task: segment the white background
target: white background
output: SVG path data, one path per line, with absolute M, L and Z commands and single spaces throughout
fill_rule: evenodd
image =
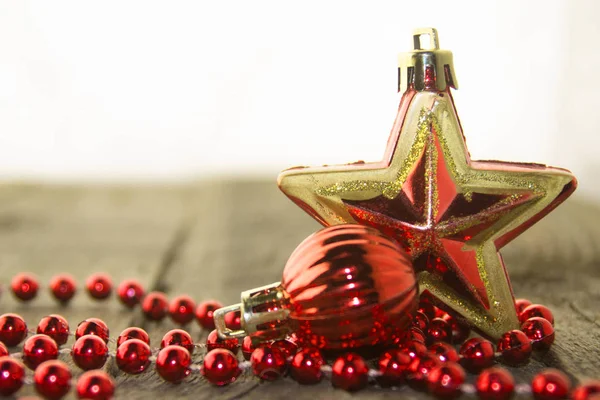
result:
M 213 1 L 101 1 L 0 1 L 0 178 L 23 180 L 89 181 L 164 181 L 202 178 L 217 174 L 267 174 L 274 178 L 279 170 L 289 166 L 380 160 L 399 100 L 396 90 L 397 53 L 411 49 L 411 29 L 431 25 L 439 30 L 441 47 L 453 51 L 460 89 L 454 95 L 473 158 L 540 162 L 571 169 L 579 177 L 581 193 L 600 196 L 595 177 L 598 172 L 600 64 L 600 2 L 592 0 L 564 1 L 367 1 L 237 2 Z

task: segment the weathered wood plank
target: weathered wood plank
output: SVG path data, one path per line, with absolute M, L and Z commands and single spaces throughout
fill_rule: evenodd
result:
M 81 282 L 91 272 L 103 270 L 113 275 L 116 281 L 126 277 L 138 277 L 148 287 L 165 291 L 171 296 L 187 293 L 197 300 L 215 298 L 229 304 L 239 301 L 239 293 L 243 290 L 277 281 L 287 258 L 296 245 L 320 226 L 281 195 L 272 181 L 213 181 L 191 186 L 120 188 L 35 187 L 31 186 L 6 187 L 0 190 L 0 280 L 5 283 L 17 270 L 33 270 L 45 282 L 57 271 L 69 271 Z M 600 223 L 600 208 L 593 204 L 576 199 L 568 202 L 512 243 L 503 251 L 516 295 L 549 305 L 556 316 L 557 342 L 550 352 L 538 355 L 525 367 L 512 369 L 518 381 L 525 382 L 545 366 L 561 368 L 577 379 L 600 376 L 600 310 Z M 312 398 L 389 398 L 393 397 L 424 398 L 429 396 L 408 389 L 388 390 L 373 388 L 352 395 L 332 389 L 328 382 L 309 387 L 302 387 L 288 379 L 273 383 L 261 384 L 248 374 L 227 388 L 213 388 L 196 376 L 180 386 L 163 382 L 153 371 L 134 377 L 121 374 L 112 364 L 107 368 L 119 382 L 118 398 L 135 399 L 162 398 Z M 106 303 L 98 304 L 80 295 L 72 305 L 61 312 L 72 321 L 92 316 L 106 319 L 115 335 L 128 324 L 137 323 L 148 329 L 156 346 L 163 333 L 176 326 L 170 321 L 149 325 L 135 312 L 124 311 L 114 299 Z M 2 299 L 3 310 L 22 312 L 33 325 L 43 315 L 58 309 L 44 292 L 31 306 L 18 305 L 6 294 Z M 197 340 L 206 336 L 195 323 L 187 328 Z M 193 357 L 201 362 L 201 351 Z

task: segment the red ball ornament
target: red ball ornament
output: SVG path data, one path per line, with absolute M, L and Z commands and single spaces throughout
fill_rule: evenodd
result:
M 364 359 L 360 356 L 354 353 L 348 353 L 337 358 L 332 366 L 331 382 L 334 387 L 343 389 L 347 391 L 357 391 L 367 386 L 368 382 L 368 367 Z
M 437 342 L 428 347 L 430 353 L 435 355 L 442 363 L 449 362 L 459 362 L 459 355 L 456 349 L 451 345 L 447 343 L 443 342 Z
M 307 347 L 297 352 L 294 356 L 290 365 L 290 376 L 300 384 L 315 384 L 321 381 L 323 374 L 321 367 L 326 363 L 322 354 L 317 348 L 311 347 Z
M 214 311 L 224 306 L 221 303 L 215 300 L 208 300 L 200 303 L 197 307 L 195 311 L 195 315 L 198 322 L 201 327 L 205 329 L 210 330 L 215 329 L 215 325 L 213 315 Z
M 251 336 L 247 336 L 242 340 L 241 351 L 242 349 L 242 354 L 245 360 L 250 360 L 251 355 L 253 351 L 257 348 L 258 341 L 252 337 Z
M 286 359 L 284 353 L 279 349 L 266 346 L 259 347 L 252 353 L 250 361 L 254 375 L 263 380 L 270 381 L 275 380 L 282 376 L 285 371 L 286 365 Z
M 163 337 L 161 341 L 161 349 L 173 345 L 180 346 L 184 348 L 192 355 L 194 351 L 194 345 L 193 340 L 191 336 L 188 332 L 181 329 L 173 329 L 166 333 Z
M 448 314 L 447 314 L 442 318 L 450 325 L 452 334 L 452 342 L 450 343 L 456 344 L 460 344 L 464 342 L 470 335 L 471 331 L 470 327 L 466 324 L 460 321 Z
M 400 344 L 399 349 L 407 354 L 412 358 L 420 356 L 428 352 L 427 347 L 421 342 L 415 341 L 411 341 L 411 342 Z
M 495 367 L 484 370 L 480 373 L 478 377 L 475 385 L 478 396 L 481 400 L 508 400 L 513 397 L 515 385 L 512 375 L 506 369 Z
M 281 339 L 283 340 L 277 340 L 270 344 L 270 347 L 274 347 L 277 348 L 282 351 L 286 358 L 287 359 L 294 356 L 298 350 L 298 345 L 295 343 L 291 341 L 286 339 Z
M 435 318 L 430 321 L 427 331 L 427 340 L 429 343 L 438 342 L 445 342 L 452 343 L 452 328 L 448 322 L 441 318 Z
M 142 301 L 142 309 L 146 317 L 151 320 L 155 321 L 159 321 L 163 319 L 167 314 L 168 310 L 168 301 L 166 296 L 164 293 L 155 291 L 147 294 Z
M 535 400 L 547 400 L 562 399 L 566 397 L 569 392 L 571 384 L 569 379 L 563 372 L 553 369 L 547 369 L 536 375 L 533 379 L 531 385 L 532 394 Z
M 542 305 L 538 304 L 532 304 L 523 309 L 523 310 L 519 315 L 519 319 L 522 324 L 527 320 L 534 317 L 540 317 L 545 319 L 554 325 L 554 318 L 552 312 L 546 307 Z
M 23 301 L 27 301 L 31 300 L 36 297 L 39 287 L 37 279 L 34 275 L 26 273 L 18 273 L 11 281 L 11 288 L 14 294 L 19 300 Z
M 518 299 L 516 300 L 515 301 L 515 307 L 518 315 L 527 307 L 533 303 L 530 300 L 526 299 Z
M 461 366 L 453 362 L 451 362 L 439 366 L 431 370 L 427 378 L 429 391 L 437 397 L 444 399 L 453 399 L 459 396 L 462 392 L 461 387 L 465 380 L 466 373 Z
M 19 361 L 9 356 L 0 357 L 0 396 L 10 396 L 18 391 L 23 386 L 25 375 L 25 368 Z
M 112 291 L 112 281 L 108 275 L 100 273 L 90 276 L 86 281 L 86 287 L 88 292 L 91 297 L 98 300 L 102 300 L 108 298 Z
M 6 346 L 10 347 L 18 345 L 27 335 L 27 325 L 21 316 L 11 313 L 0 315 L 0 341 L 3 342 Z
M 9 352 L 6 346 L 3 342 L 0 342 L 0 357 L 1 357 L 9 355 Z
M 109 400 L 113 399 L 115 388 L 115 383 L 108 373 L 101 370 L 92 370 L 84 373 L 78 378 L 76 386 L 77 394 L 79 399 L 100 400 Z
M 33 377 L 36 389 L 38 393 L 47 399 L 59 399 L 65 396 L 70 389 L 72 376 L 68 366 L 60 360 L 49 360 L 38 366 L 35 371 Z
M 26 366 L 33 370 L 39 366 L 42 363 L 46 361 L 56 359 L 58 356 L 58 347 L 55 341 L 47 335 L 37 334 L 27 338 L 23 346 L 23 357 L 22 355 L 23 362 Z
M 179 324 L 184 325 L 190 322 L 194 319 L 195 303 L 192 298 L 186 295 L 182 295 L 174 298 L 171 302 L 169 306 L 169 314 L 171 318 L 174 322 Z
M 600 381 L 593 381 L 579 386 L 572 392 L 571 396 L 572 400 L 590 400 L 600 398 Z
M 150 340 L 149 336 L 146 331 L 141 328 L 137 327 L 129 327 L 122 331 L 117 340 L 117 347 L 121 345 L 124 342 L 131 339 L 138 339 L 144 342 L 150 346 Z
M 288 260 L 283 273 L 282 287 L 290 296 L 290 314 L 288 319 L 297 336 L 299 346 L 308 345 L 330 349 L 345 349 L 393 342 L 393 330 L 387 333 L 379 327 L 386 326 L 403 329 L 411 324 L 411 315 L 415 312 L 418 301 L 417 284 L 411 260 L 397 243 L 373 228 L 359 225 L 344 224 L 325 228 L 310 236 L 297 247 Z
M 85 335 L 76 340 L 71 352 L 74 363 L 80 368 L 84 370 L 100 369 L 105 363 L 108 357 L 108 348 L 105 342 L 99 337 L 95 335 Z
M 130 374 L 139 374 L 145 371 L 150 364 L 151 350 L 148 344 L 138 339 L 131 339 L 124 342 L 117 348 L 116 357 L 116 362 L 119 369 Z
M 178 345 L 170 345 L 161 349 L 158 354 L 156 360 L 156 369 L 159 375 L 168 382 L 174 383 L 178 383 L 180 382 L 191 373 L 190 367 L 191 361 L 190 352 L 183 347 Z
M 422 331 L 426 331 L 429 324 L 429 319 L 423 312 L 417 311 L 413 314 L 412 321 L 412 325 L 416 327 Z
M 139 304 L 144 295 L 144 290 L 142 286 L 138 281 L 129 279 L 121 282 L 117 289 L 118 296 L 122 304 L 123 304 L 127 307 L 132 308 L 136 305 Z
M 225 322 L 227 327 L 233 330 L 237 330 L 241 329 L 241 315 L 239 311 L 234 311 L 236 312 L 230 312 L 225 315 Z
M 69 335 L 69 326 L 67 320 L 63 317 L 59 315 L 55 314 L 51 314 L 42 318 L 39 323 L 37 327 L 37 333 L 46 335 L 52 338 L 59 346 L 64 344 L 67 342 Z
M 68 303 L 72 299 L 76 292 L 76 286 L 75 281 L 73 277 L 67 274 L 62 274 L 53 277 L 50 282 L 50 290 L 53 296 L 62 303 Z
M 225 349 L 220 348 L 209 351 L 204 358 L 202 369 L 202 375 L 211 383 L 218 386 L 222 386 L 234 382 L 241 372 L 238 366 L 238 361 L 234 354 L 230 351 Z
M 399 349 L 394 349 L 384 352 L 380 357 L 378 363 L 378 369 L 381 374 L 377 379 L 379 384 L 384 387 L 398 386 L 404 382 L 406 372 L 413 359 L 405 352 Z
M 234 338 L 230 339 L 223 339 L 218 336 L 217 330 L 212 330 L 209 334 L 206 340 L 206 346 L 209 351 L 214 349 L 221 348 L 227 349 L 235 354 L 237 353 L 239 346 L 238 340 Z
M 427 353 L 413 358 L 410 365 L 408 367 L 406 375 L 406 379 L 410 386 L 420 390 L 425 388 L 427 384 L 427 378 L 430 372 L 435 368 L 443 364 L 442 363 L 437 356 L 429 353 Z
M 105 322 L 97 318 L 88 318 L 78 324 L 75 332 L 76 340 L 85 335 L 95 335 L 99 337 L 108 343 L 109 337 L 109 331 L 108 327 Z
M 502 335 L 497 345 L 497 351 L 501 353 L 503 362 L 510 365 L 519 365 L 528 361 L 531 355 L 532 349 L 531 341 L 524 332 L 517 330 L 512 330 Z
M 493 344 L 489 341 L 478 337 L 467 340 L 461 347 L 459 353 L 463 357 L 461 361 L 464 367 L 470 371 L 476 372 L 489 367 L 494 364 L 494 349 Z
M 521 329 L 532 342 L 533 348 L 542 350 L 549 349 L 554 341 L 555 337 L 554 329 L 551 323 L 545 319 L 540 317 L 533 317 L 524 322 Z

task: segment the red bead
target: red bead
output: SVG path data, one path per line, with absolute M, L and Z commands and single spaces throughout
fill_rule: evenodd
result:
M 214 311 L 218 309 L 224 307 L 219 301 L 212 300 L 202 302 L 198 305 L 195 311 L 195 315 L 199 325 L 205 329 L 210 330 L 215 329 L 214 317 L 213 316 Z
M 208 352 L 204 358 L 202 369 L 202 375 L 211 383 L 215 385 L 222 386 L 234 382 L 241 372 L 238 366 L 238 361 L 234 354 L 230 351 L 225 349 L 215 349 Z
M 250 360 L 251 355 L 253 351 L 257 348 L 257 343 L 255 343 L 255 338 L 254 340 L 251 336 L 247 336 L 243 339 L 241 347 L 242 353 L 242 354 L 245 360 Z
M 281 339 L 283 340 L 278 340 L 270 344 L 271 347 L 275 347 L 282 351 L 287 359 L 294 356 L 298 350 L 298 345 L 295 343 L 291 341 L 286 339 Z
M 162 320 L 167 314 L 168 310 L 168 302 L 167 298 L 165 294 L 161 292 L 149 292 L 144 298 L 142 302 L 142 309 L 146 317 L 151 320 L 158 321 Z
M 545 319 L 549 321 L 554 326 L 554 317 L 551 311 L 546 307 L 542 305 L 538 304 L 533 304 L 526 307 L 519 315 L 519 319 L 522 324 L 527 320 L 534 317 L 540 317 Z
M 76 292 L 76 286 L 75 281 L 73 277 L 67 274 L 62 274 L 53 277 L 50 281 L 50 289 L 53 296 L 62 303 L 67 303 L 72 299 Z
M 475 384 L 478 396 L 482 400 L 507 400 L 513 397 L 515 385 L 512 375 L 506 369 L 495 367 L 484 370 L 480 373 Z
M 526 299 L 518 299 L 516 300 L 515 301 L 515 307 L 518 315 L 527 307 L 533 303 L 530 300 Z
M 0 342 L 0 357 L 1 357 L 9 355 L 9 352 L 6 346 L 3 342 Z
M 33 370 L 45 361 L 56 359 L 58 356 L 58 347 L 55 341 L 47 335 L 37 334 L 27 338 L 23 346 L 23 361 L 26 366 Z
M 457 350 L 451 345 L 447 343 L 443 342 L 437 342 L 428 347 L 429 352 L 433 354 L 438 357 L 441 362 L 459 362 L 459 356 Z
M 10 347 L 18 345 L 27 336 L 27 325 L 21 316 L 11 313 L 0 315 L 0 341 L 4 343 L 6 346 Z
M 211 331 L 206 340 L 206 346 L 209 351 L 215 349 L 219 348 L 223 348 L 232 351 L 235 355 L 237 352 L 239 347 L 239 343 L 237 339 L 221 339 L 218 335 L 217 330 Z
M 241 316 L 239 311 L 234 311 L 236 312 L 230 312 L 225 315 L 224 319 L 227 327 L 232 330 L 237 330 L 241 329 Z
M 317 348 L 307 347 L 297 352 L 294 356 L 290 365 L 290 376 L 300 384 L 315 384 L 321 381 L 323 374 L 321 368 L 325 363 L 322 353 Z
M 76 340 L 85 335 L 94 335 L 98 336 L 102 339 L 107 343 L 109 339 L 109 330 L 107 325 L 101 320 L 97 318 L 88 318 L 78 324 L 75 332 Z
M 429 320 L 433 319 L 437 317 L 436 307 L 428 301 L 423 301 L 423 300 L 419 303 L 417 311 L 423 313 Z
M 59 315 L 55 314 L 51 314 L 42 318 L 39 323 L 37 327 L 37 333 L 46 335 L 52 338 L 59 346 L 65 344 L 69 337 L 69 327 L 68 323 L 65 318 Z
M 276 348 L 272 348 L 265 346 L 261 346 L 252 353 L 250 361 L 254 375 L 263 380 L 272 381 L 282 376 L 286 367 L 286 361 L 285 356 L 282 351 Z
M 378 367 L 381 374 L 377 379 L 379 384 L 384 387 L 397 386 L 403 383 L 407 369 L 413 360 L 407 353 L 399 349 L 394 349 L 384 352 L 380 357 L 378 363 Z
M 156 369 L 159 375 L 168 382 L 176 383 L 180 382 L 191 373 L 190 367 L 191 361 L 190 352 L 181 346 L 175 345 L 171 345 L 163 348 L 158 353 L 156 361 Z
M 417 311 L 414 314 L 412 321 L 413 326 L 415 326 L 421 330 L 422 331 L 426 331 L 427 328 L 429 324 L 429 319 L 423 312 Z
M 450 343 L 457 344 L 461 344 L 470 336 L 471 330 L 469 326 L 461 321 L 460 321 L 448 314 L 447 314 L 442 318 L 450 325 L 452 333 L 452 342 Z
M 118 296 L 122 304 L 123 304 L 127 307 L 132 308 L 136 305 L 139 304 L 144 295 L 144 290 L 142 286 L 137 280 L 125 280 L 120 283 L 117 289 Z
M 438 398 L 451 399 L 458 397 L 461 393 L 461 387 L 465 380 L 466 373 L 461 366 L 453 362 L 451 362 L 439 366 L 431 370 L 427 378 L 429 391 Z
M 124 342 L 117 348 L 116 357 L 116 361 L 118 368 L 127 373 L 132 374 L 139 374 L 145 371 L 150 364 L 151 350 L 148 344 L 138 339 L 131 339 Z
M 9 356 L 0 357 L 0 395 L 5 396 L 10 396 L 18 391 L 23 386 L 25 375 L 25 370 L 23 365 L 15 359 Z
M 475 372 L 491 366 L 494 362 L 494 348 L 492 343 L 484 339 L 476 337 L 468 340 L 461 346 L 459 354 L 463 356 L 462 361 L 463 366 L 469 370 Z
M 85 335 L 77 339 L 72 349 L 72 358 L 75 364 L 80 368 L 84 370 L 99 369 L 104 365 L 108 357 L 108 348 L 105 342 L 100 337 L 93 335 Z
M 452 330 L 450 324 L 442 318 L 435 318 L 430 321 L 427 331 L 427 339 L 429 343 L 438 342 L 440 341 L 449 343 L 452 342 Z
M 529 319 L 522 324 L 521 329 L 532 342 L 533 349 L 546 349 L 550 348 L 555 338 L 555 334 L 554 329 L 551 323 L 545 319 L 540 317 L 534 317 Z
M 100 400 L 108 400 L 113 399 L 115 388 L 115 383 L 108 373 L 101 370 L 95 370 L 91 371 L 88 371 L 84 373 L 78 378 L 76 386 L 77 394 L 79 399 Z
M 150 340 L 149 336 L 146 331 L 141 328 L 137 327 L 129 327 L 122 331 L 117 340 L 117 347 L 127 340 L 134 339 L 138 339 L 144 342 L 150 346 Z
M 548 369 L 536 375 L 533 379 L 531 384 L 531 388 L 534 399 L 539 400 L 547 400 L 562 399 L 566 397 L 570 389 L 570 380 L 565 374 L 560 371 L 553 369 Z
M 23 301 L 27 301 L 31 300 L 36 297 L 38 290 L 39 286 L 36 277 L 30 274 L 26 273 L 19 273 L 12 279 L 11 284 L 11 288 L 14 294 L 18 299 Z
M 425 334 L 418 328 L 412 325 L 410 328 L 394 335 L 393 343 L 399 345 L 413 341 L 422 342 L 420 343 L 425 343 Z
M 423 343 L 416 341 L 412 341 L 410 342 L 401 344 L 399 347 L 400 350 L 408 354 L 411 358 L 415 358 L 416 357 L 424 354 L 427 353 L 427 348 Z
M 59 399 L 66 395 L 70 389 L 72 375 L 67 365 L 61 361 L 57 360 L 49 360 L 37 367 L 33 377 L 36 389 L 39 394 L 48 399 Z
M 192 355 L 194 351 L 194 345 L 193 340 L 191 336 L 188 332 L 181 329 L 173 329 L 166 333 L 163 337 L 161 341 L 161 349 L 173 345 L 180 346 L 184 348 Z
M 106 274 L 98 273 L 90 276 L 86 281 L 86 287 L 89 294 L 92 298 L 100 300 L 105 299 L 109 297 L 112 291 L 112 280 Z
M 367 386 L 368 382 L 368 367 L 364 359 L 360 356 L 354 353 L 348 353 L 337 358 L 332 366 L 331 382 L 334 387 L 343 389 L 347 391 L 357 391 Z
M 406 379 L 410 386 L 417 389 L 424 389 L 427 384 L 427 377 L 432 370 L 442 364 L 438 357 L 432 354 L 426 353 L 412 359 L 411 363 L 407 369 Z
M 528 361 L 532 351 L 531 341 L 526 334 L 519 330 L 512 330 L 502 335 L 497 345 L 497 351 L 501 353 L 503 362 L 510 365 L 517 365 L 522 364 Z
M 600 381 L 593 381 L 579 386 L 572 392 L 571 396 L 572 400 L 590 400 L 599 398 L 600 392 Z
M 172 320 L 176 323 L 183 325 L 188 323 L 194 319 L 195 304 L 191 297 L 186 295 L 182 295 L 177 297 L 172 300 L 169 306 L 169 314 Z

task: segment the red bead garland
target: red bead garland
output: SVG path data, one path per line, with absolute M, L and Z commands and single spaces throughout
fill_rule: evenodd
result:
M 476 388 L 478 396 L 482 400 L 508 400 L 513 396 L 515 385 L 513 377 L 506 369 L 494 367 L 483 371 L 479 375 L 476 382 Z
M 15 346 L 22 342 L 25 338 L 27 334 L 27 326 L 23 318 L 16 314 L 10 313 L 0 315 L 0 341 L 4 343 L 5 345 L 10 347 Z
M 146 331 L 140 328 L 136 327 L 129 327 L 122 331 L 117 340 L 117 347 L 127 340 L 133 339 L 137 339 L 141 340 L 150 346 L 150 340 L 149 336 Z
M 19 273 L 12 279 L 11 284 L 11 288 L 14 294 L 19 300 L 24 301 L 29 301 L 36 297 L 38 291 L 39 285 L 36 277 L 30 274 L 26 273 Z
M 572 400 L 592 400 L 592 397 L 597 400 L 600 394 L 600 381 L 593 381 L 579 386 L 572 392 L 571 396 Z
M 33 370 L 34 370 L 42 363 L 46 361 L 56 359 L 58 356 L 58 347 L 55 341 L 47 335 L 37 334 L 29 337 L 25 342 L 23 348 L 23 361 L 26 366 Z
M 202 369 L 202 375 L 211 383 L 218 386 L 226 385 L 236 380 L 240 373 L 237 357 L 230 351 L 222 348 L 209 351 L 204 358 Z
M 209 334 L 206 340 L 206 346 L 209 351 L 215 349 L 219 348 L 223 348 L 233 352 L 235 355 L 237 352 L 239 347 L 239 343 L 237 339 L 223 339 L 219 337 L 217 331 L 213 329 Z
M 55 314 L 51 314 L 51 315 L 43 317 L 40 321 L 37 327 L 37 333 L 46 335 L 51 337 L 59 346 L 64 344 L 67 342 L 69 335 L 69 327 L 68 323 L 65 318 L 59 315 Z
M 80 399 L 99 400 L 109 400 L 113 398 L 115 390 L 115 384 L 113 379 L 106 372 L 99 370 L 92 370 L 84 373 L 78 378 L 76 386 L 77 394 Z
M 5 396 L 10 396 L 18 391 L 23 386 L 25 375 L 25 368 L 20 362 L 9 356 L 0 357 L 0 395 Z
M 191 335 L 187 332 L 181 329 L 173 329 L 164 335 L 161 341 L 161 349 L 173 345 L 180 346 L 184 348 L 191 354 L 193 354 L 194 348 L 194 344 Z
M 523 324 L 527 320 L 534 317 L 540 317 L 545 319 L 553 325 L 554 325 L 554 317 L 551 311 L 546 307 L 542 305 L 538 304 L 532 304 L 523 309 L 523 310 L 519 315 L 519 319 Z
M 453 399 L 457 397 L 462 393 L 461 388 L 462 385 L 465 381 L 465 372 L 461 366 L 453 362 L 450 362 L 439 366 L 430 371 L 427 377 L 428 387 L 430 392 L 440 398 L 447 399 Z
M 182 295 L 174 298 L 169 305 L 169 314 L 171 318 L 175 323 L 179 324 L 184 325 L 190 322 L 194 319 L 195 313 L 195 304 L 191 297 L 186 295 Z
M 367 386 L 368 382 L 368 367 L 364 359 L 360 356 L 354 353 L 348 353 L 337 358 L 333 364 L 331 380 L 333 386 L 339 388 L 349 391 L 357 391 Z
M 112 281 L 108 275 L 102 273 L 98 273 L 90 276 L 86 281 L 86 287 L 89 294 L 92 298 L 99 300 L 103 300 L 109 297 L 112 291 Z
M 532 342 L 533 348 L 542 350 L 550 348 L 550 347 L 554 341 L 555 337 L 554 329 L 551 323 L 545 319 L 540 317 L 533 317 L 525 321 L 521 327 L 521 329 Z
M 108 357 L 108 348 L 105 342 L 99 337 L 95 335 L 84 335 L 78 339 L 73 346 L 71 355 L 75 364 L 82 369 L 85 370 L 99 369 L 104 365 Z
M 142 286 L 138 281 L 129 279 L 130 280 L 125 280 L 120 283 L 117 289 L 118 296 L 121 303 L 127 307 L 132 308 L 136 305 L 139 304 L 144 295 L 144 290 Z
M 215 325 L 213 315 L 214 311 L 224 306 L 221 303 L 215 300 L 210 300 L 199 303 L 195 311 L 195 315 L 197 320 L 201 327 L 205 329 L 210 330 L 215 329 Z
M 118 368 L 127 373 L 132 374 L 139 374 L 145 371 L 150 364 L 151 349 L 146 343 L 138 339 L 131 339 L 124 342 L 117 348 L 116 357 L 116 361 Z
M 323 375 L 322 366 L 325 365 L 325 360 L 321 352 L 316 348 L 307 347 L 297 352 L 294 356 L 290 365 L 290 376 L 300 384 L 315 384 L 321 381 Z
M 531 384 L 531 388 L 534 399 L 539 400 L 547 400 L 562 399 L 566 397 L 570 389 L 570 379 L 563 373 L 554 369 L 550 369 L 540 373 L 534 377 Z
M 76 292 L 76 286 L 75 281 L 73 277 L 67 274 L 62 274 L 53 277 L 50 282 L 49 286 L 52 294 L 57 300 L 64 304 L 69 302 L 72 299 Z
M 528 361 L 532 351 L 531 341 L 524 332 L 517 330 L 512 330 L 505 333 L 500 339 L 497 345 L 498 352 L 502 353 L 502 359 L 506 364 L 513 365 L 519 365 Z
M 159 321 L 163 319 L 167 314 L 168 310 L 168 303 L 166 295 L 163 292 L 149 292 L 143 299 L 142 302 L 142 310 L 147 318 L 154 321 Z
M 437 342 L 428 347 L 429 352 L 433 354 L 438 357 L 441 362 L 459 362 L 459 355 L 456 349 L 451 345 L 447 343 L 441 342 Z
M 108 327 L 105 322 L 97 318 L 88 318 L 78 324 L 75 332 L 76 340 L 85 335 L 95 335 L 99 337 L 108 343 L 109 337 L 109 331 Z
M 286 368 L 286 361 L 284 353 L 279 349 L 266 346 L 259 347 L 252 353 L 250 361 L 254 375 L 263 380 L 271 381 L 280 378 L 283 374 Z
M 161 349 L 157 355 L 156 364 L 156 370 L 161 377 L 167 381 L 174 383 L 180 382 L 192 372 L 189 367 L 191 363 L 191 359 L 190 352 L 180 345 L 170 345 Z
M 461 363 L 470 371 L 477 372 L 492 365 L 494 361 L 494 348 L 491 342 L 482 338 L 473 338 L 466 341 L 460 348 L 460 355 L 463 357 Z
M 71 385 L 71 373 L 67 365 L 61 361 L 57 360 L 51 360 L 43 363 L 36 368 L 33 377 L 36 389 L 38 393 L 48 399 L 59 399 L 66 395 L 70 389 Z
M 404 382 L 408 368 L 413 360 L 409 354 L 399 349 L 393 349 L 385 352 L 380 356 L 378 363 L 378 369 L 381 374 L 377 379 L 378 383 L 384 387 L 393 386 L 397 386 Z

